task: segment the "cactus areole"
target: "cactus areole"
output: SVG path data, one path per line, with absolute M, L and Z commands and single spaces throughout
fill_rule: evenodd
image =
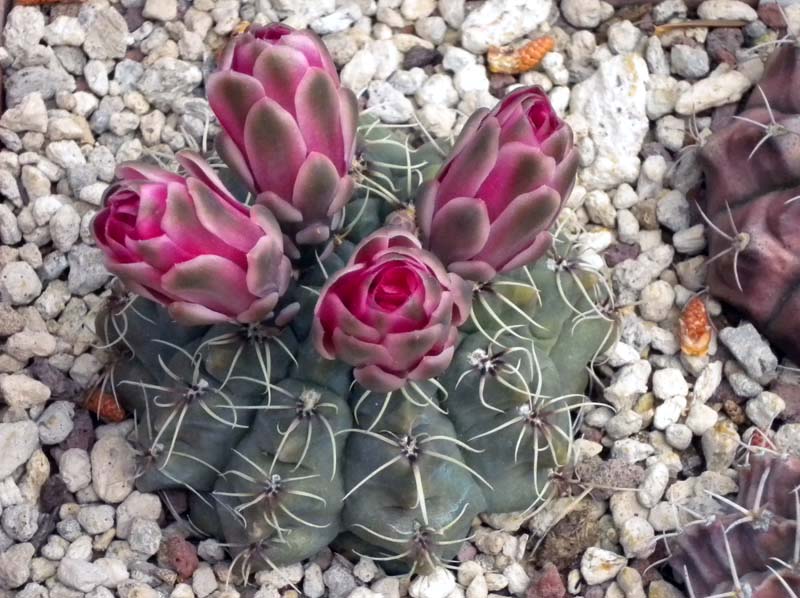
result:
M 570 128 L 556 116 L 541 89 L 521 89 L 471 118 L 448 155 L 440 143 L 421 144 L 365 115 L 359 120 L 353 94 L 344 88 L 321 41 L 311 33 L 271 24 L 234 37 L 208 83 L 209 102 L 222 127 L 214 157 L 182 152 L 180 174 L 143 164 L 121 165 L 94 224 L 95 238 L 122 284 L 97 319 L 97 332 L 113 353 L 101 388 L 135 416 L 135 431 L 128 439 L 141 456 L 136 485 L 141 490 L 183 489 L 190 496 L 189 520 L 199 534 L 214 535 L 228 547 L 240 575 L 302 560 L 334 541 L 340 549 L 372 557 L 395 570 L 428 571 L 454 556 L 478 512 L 532 511 L 553 493 L 550 472 L 568 461 L 588 370 L 614 339 L 615 330 L 602 260 L 582 248 L 564 226 L 553 238 L 549 231 L 573 183 L 577 163 Z

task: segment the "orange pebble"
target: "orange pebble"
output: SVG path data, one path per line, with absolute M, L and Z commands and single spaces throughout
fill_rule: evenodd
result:
M 711 339 L 711 326 L 704 301 L 698 296 L 690 300 L 684 308 L 680 318 L 680 337 L 681 349 L 684 354 L 690 356 L 705 356 L 708 352 Z
M 231 36 L 241 35 L 247 31 L 251 25 L 251 23 L 245 20 L 238 23 L 231 32 Z
M 90 412 L 95 414 L 98 418 L 107 423 L 118 423 L 126 420 L 126 413 L 111 394 L 103 392 L 99 389 L 95 389 L 91 391 L 84 404 L 84 408 Z
M 486 54 L 490 72 L 506 74 L 520 74 L 536 68 L 541 62 L 545 55 L 553 49 L 555 44 L 553 36 L 545 36 L 530 41 L 518 48 L 491 46 Z

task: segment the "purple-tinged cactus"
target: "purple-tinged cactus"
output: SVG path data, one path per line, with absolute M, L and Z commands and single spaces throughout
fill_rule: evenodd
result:
M 283 225 L 293 242 L 302 245 L 322 243 L 328 239 L 342 209 L 350 199 L 353 191 L 353 182 L 348 173 L 354 156 L 357 120 L 356 98 L 351 91 L 342 87 L 332 60 L 320 39 L 310 31 L 297 31 L 283 24 L 272 24 L 262 27 L 253 27 L 230 43 L 221 57 L 218 71 L 209 77 L 207 88 L 209 103 L 224 131 L 217 137 L 217 147 L 222 158 L 256 196 L 256 202 L 268 207 Z
M 508 95 L 491 111 L 484 109 L 476 111 L 465 125 L 447 161 L 436 178 L 421 192 L 417 202 L 419 224 L 425 245 L 452 270 L 471 280 L 488 281 L 497 275 L 534 262 L 551 246 L 552 238 L 548 230 L 572 190 L 578 165 L 577 151 L 574 147 L 571 129 L 555 113 L 545 93 L 539 88 L 523 88 Z
M 701 153 L 705 175 L 705 198 L 704 215 L 711 229 L 709 233 L 710 256 L 708 283 L 714 295 L 741 310 L 772 340 L 795 360 L 800 359 L 800 319 L 796 318 L 800 310 L 800 161 L 800 103 L 796 86 L 790 82 L 800 80 L 800 47 L 783 46 L 769 59 L 763 79 L 751 96 L 746 108 L 725 127 L 712 135 Z
M 270 212 L 262 206 L 248 208 L 231 197 L 213 171 L 196 155 L 184 151 L 178 158 L 189 174 L 185 177 L 143 164 L 123 164 L 117 170 L 117 182 L 107 190 L 104 209 L 94 218 L 93 227 L 96 243 L 105 251 L 107 268 L 121 279 L 130 290 L 167 306 L 171 315 L 184 324 L 204 324 L 228 322 L 251 323 L 260 322 L 271 314 L 289 285 L 291 266 L 283 251 L 283 240 L 279 226 Z
M 358 246 L 347 265 L 333 276 L 323 288 L 316 307 L 313 332 L 315 345 L 322 356 L 328 359 L 337 358 L 355 367 L 354 377 L 366 389 L 381 392 L 391 392 L 400 388 L 408 381 L 424 381 L 441 374 L 451 362 L 458 337 L 457 329 L 468 317 L 471 298 L 471 287 L 457 275 L 446 271 L 436 257 L 421 248 L 419 240 L 412 234 L 398 228 L 384 228 L 373 233 Z
M 716 496 L 724 510 L 722 514 L 690 524 L 675 540 L 670 564 L 675 575 L 684 581 L 693 598 L 712 596 L 738 598 L 796 598 L 800 592 L 800 498 L 797 493 L 800 482 L 800 459 L 788 456 L 756 453 L 751 456 L 739 476 L 739 493 L 735 500 Z

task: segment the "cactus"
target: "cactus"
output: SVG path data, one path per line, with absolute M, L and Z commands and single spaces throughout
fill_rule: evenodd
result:
M 696 520 L 674 539 L 670 564 L 673 571 L 686 585 L 692 597 L 711 596 L 766 598 L 796 597 L 800 591 L 800 498 L 797 493 L 800 482 L 800 459 L 756 448 L 739 474 L 739 492 L 735 500 L 716 496 L 723 512 L 708 518 Z
M 800 75 L 800 46 L 794 43 L 780 46 L 768 60 L 763 78 L 751 95 L 744 110 L 727 125 L 712 135 L 701 152 L 705 176 L 705 202 L 703 215 L 710 228 L 709 242 L 711 258 L 708 265 L 708 284 L 713 294 L 739 309 L 794 360 L 800 359 L 800 323 L 796 317 L 800 304 L 800 289 L 797 282 L 800 271 L 800 147 L 800 104 L 795 83 Z
M 180 489 L 190 494 L 189 521 L 198 532 L 218 537 L 232 554 L 232 566 L 240 575 L 305 559 L 332 542 L 346 552 L 370 556 L 390 569 L 424 573 L 450 564 L 478 512 L 533 511 L 554 493 L 550 472 L 568 462 L 590 369 L 614 340 L 616 325 L 606 306 L 611 300 L 602 259 L 576 242 L 577 232 L 562 225 L 553 244 L 549 233 L 539 234 L 535 252 L 547 257 L 533 264 L 525 231 L 510 231 L 494 245 L 526 253 L 515 268 L 506 260 L 496 265 L 503 273 L 472 282 L 445 267 L 447 246 L 425 247 L 416 234 L 415 205 L 421 185 L 437 178 L 446 149 L 432 142 L 411 144 L 409 136 L 365 116 L 356 128 L 356 157 L 351 173 L 341 173 L 340 181 L 353 181 L 356 196 L 345 205 L 325 192 L 311 198 L 328 207 L 292 217 L 278 197 L 256 187 L 270 177 L 258 170 L 275 167 L 268 155 L 245 154 L 237 141 L 248 137 L 218 89 L 213 104 L 225 104 L 221 158 L 233 161 L 231 170 L 208 166 L 198 155 L 183 159 L 187 177 L 126 166 L 123 185 L 111 188 L 94 229 L 110 263 L 137 295 L 115 297 L 97 317 L 97 333 L 113 355 L 103 385 L 136 420 L 130 440 L 142 458 L 135 483 L 142 490 Z M 245 81 L 235 74 L 251 51 L 280 39 L 279 47 L 299 45 L 308 59 L 322 47 L 280 25 L 235 42 L 217 89 Z M 213 248 L 198 247 L 189 257 L 180 252 L 180 220 L 165 221 L 165 211 L 147 207 L 171 202 L 171 185 L 192 199 L 200 186 L 189 180 L 200 179 L 208 191 L 182 213 L 215 234 Z M 526 126 L 544 139 L 555 129 L 570 172 L 571 136 L 539 90 L 530 90 L 536 106 Z M 177 286 L 162 282 L 194 255 L 212 255 L 222 267 Z M 261 238 L 230 236 L 224 216 L 236 200 L 236 223 L 261 226 Z M 503 176 L 517 194 L 534 193 L 543 182 L 508 171 Z M 140 241 L 154 238 L 175 244 L 178 250 L 159 255 L 140 253 Z M 251 208 L 245 191 L 224 190 L 237 176 L 259 194 Z M 527 221 L 533 231 L 547 229 L 553 212 L 549 203 L 544 215 Z M 470 127 L 452 151 L 474 146 Z M 295 115 L 269 104 L 285 125 Z M 552 169 L 553 156 L 530 152 Z M 334 81 L 324 59 L 315 69 Z M 236 271 L 236 285 L 217 273 Z M 157 200 L 138 202 L 141 188 Z M 285 260 L 292 260 L 293 275 L 286 277 Z M 244 159 L 258 176 L 247 178 Z

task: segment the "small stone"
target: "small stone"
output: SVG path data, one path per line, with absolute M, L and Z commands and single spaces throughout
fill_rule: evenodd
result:
M 726 378 L 731 388 L 736 395 L 742 397 L 755 397 L 763 390 L 762 385 L 756 380 L 749 376 L 737 361 L 731 360 L 725 363 L 723 370 Z
M 656 450 L 649 444 L 629 438 L 626 438 L 615 441 L 612 447 L 612 457 L 621 460 L 626 463 L 633 464 L 643 460 L 652 455 Z
M 309 598 L 321 598 L 325 592 L 325 585 L 323 579 L 322 571 L 319 565 L 315 563 L 310 563 L 305 570 L 303 580 L 303 594 Z
M 40 280 L 34 269 L 26 262 L 18 261 L 6 264 L 0 271 L 0 298 L 5 301 L 9 301 L 13 305 L 26 305 L 32 302 L 42 292 L 42 285 Z
M 704 403 L 714 394 L 722 381 L 723 367 L 724 363 L 720 361 L 716 361 L 708 364 L 699 375 L 694 386 L 692 395 L 695 401 Z
M 28 542 L 36 533 L 38 526 L 39 510 L 35 505 L 27 503 L 23 503 L 9 506 L 2 512 L 2 527 L 6 534 L 13 539 L 19 542 Z
M 158 59 L 146 69 L 135 85 L 149 102 L 161 111 L 168 111 L 172 107 L 172 103 L 178 98 L 189 94 L 194 88 L 202 82 L 202 73 L 196 65 L 174 58 L 166 56 Z
M 36 550 L 32 544 L 27 543 L 16 544 L 11 546 L 6 550 L 0 553 L 0 586 L 6 589 L 13 589 L 18 588 L 26 583 L 30 577 L 31 571 L 31 562 Z
M 610 4 L 599 0 L 562 0 L 561 5 L 561 10 L 564 17 L 567 22 L 576 27 L 580 27 L 592 29 L 608 19 L 613 15 L 614 9 Z
M 58 566 L 57 575 L 58 580 L 66 586 L 81 592 L 90 592 L 107 580 L 105 573 L 102 568 L 93 563 L 86 561 L 73 558 L 64 558 Z
M 674 303 L 675 299 L 675 293 L 671 284 L 663 280 L 657 280 L 650 283 L 642 290 L 641 297 L 642 302 L 639 308 L 640 314 L 644 319 L 655 322 L 661 322 L 667 318 Z
M 665 432 L 665 436 L 668 444 L 672 447 L 678 450 L 685 450 L 691 444 L 693 433 L 691 429 L 684 424 L 674 423 L 666 427 Z
M 653 393 L 658 399 L 665 400 L 675 397 L 687 397 L 689 390 L 688 385 L 679 369 L 675 368 L 666 368 L 656 371 L 653 375 Z
M 213 592 L 219 587 L 212 568 L 206 564 L 202 564 L 195 571 L 192 577 L 192 588 L 198 598 L 204 598 Z
M 21 465 L 25 464 L 39 445 L 39 439 L 35 422 L 28 420 L 9 423 L 0 423 L 0 479 L 7 477 Z
M 689 79 L 698 79 L 705 76 L 709 72 L 710 66 L 709 56 L 703 47 L 696 47 L 683 44 L 677 44 L 672 47 L 670 55 L 672 72 L 682 77 Z
M 646 360 L 639 360 L 634 363 L 625 366 L 616 372 L 610 385 L 604 390 L 604 398 L 617 409 L 632 408 L 636 399 L 648 390 L 648 382 L 652 369 L 651 364 Z
M 16 132 L 34 131 L 36 132 L 45 133 L 47 129 L 48 116 L 45 104 L 40 93 L 34 92 L 25 96 L 16 107 L 7 109 L 0 117 L 0 127 L 4 127 Z
M 56 401 L 48 406 L 37 420 L 39 439 L 43 445 L 50 445 L 57 444 L 65 440 L 72 431 L 75 408 L 74 403 L 67 401 Z
M 353 569 L 354 576 L 361 582 L 368 583 L 375 579 L 379 574 L 379 570 L 372 559 L 366 558 L 361 558 L 356 564 Z
M 108 588 L 115 588 L 125 581 L 129 579 L 130 575 L 126 563 L 116 558 L 111 558 L 103 557 L 95 560 L 93 564 L 101 571 L 105 578 L 103 585 Z M 112 598 L 113 594 L 107 597 Z
M 160 548 L 163 552 L 163 558 L 170 568 L 176 571 L 180 579 L 189 579 L 199 566 L 198 553 L 194 545 L 181 536 L 173 535 L 162 544 Z M 162 559 L 161 553 L 158 559 Z
M 584 553 L 581 560 L 580 570 L 583 577 L 587 584 L 592 585 L 598 585 L 615 578 L 621 569 L 627 565 L 627 558 L 613 552 L 596 547 L 589 547 Z
M 161 518 L 162 510 L 161 502 L 155 494 L 142 493 L 138 491 L 133 491 L 119 506 L 117 510 L 117 536 L 121 539 L 127 539 L 129 535 L 133 521 L 136 519 L 146 519 L 152 521 L 157 521 Z
M 601 190 L 594 190 L 587 194 L 585 199 L 584 206 L 591 221 L 609 228 L 613 228 L 616 221 L 616 212 L 607 193 Z
M 341 80 L 343 85 L 357 92 L 365 89 L 373 78 L 377 70 L 377 62 L 374 55 L 368 49 L 364 48 L 356 53 L 341 71 Z
M 622 491 L 612 495 L 610 499 L 609 504 L 614 524 L 620 529 L 622 524 L 629 519 L 636 517 L 647 518 L 648 514 L 648 508 L 643 506 L 639 501 L 635 493 L 627 491 Z
M 132 521 L 130 531 L 128 537 L 128 541 L 132 549 L 148 556 L 151 556 L 157 553 L 161 542 L 161 531 L 158 523 L 151 520 L 137 518 Z
M 38 44 L 45 32 L 45 20 L 44 15 L 36 6 L 15 6 L 8 14 L 4 35 L 4 46 L 12 56 L 23 55 Z
M 67 549 L 66 554 L 66 558 L 76 559 L 80 561 L 88 561 L 92 556 L 93 550 L 91 537 L 85 534 L 81 534 L 73 540 Z
M 384 81 L 372 81 L 368 87 L 368 107 L 372 109 L 371 112 L 386 123 L 403 123 L 409 121 L 412 117 L 414 113 L 414 108 L 412 102 L 390 84 Z
M 442 568 L 438 568 L 426 575 L 418 575 L 410 584 L 408 590 L 409 595 L 413 598 L 447 598 L 456 587 L 456 582 L 454 576 L 449 570 Z
M 625 555 L 629 558 L 646 558 L 652 554 L 656 547 L 654 529 L 646 519 L 635 517 L 624 522 L 621 527 L 620 532 L 619 541 L 623 548 Z
M 766 341 L 750 322 L 741 322 L 737 328 L 728 327 L 721 330 L 719 334 L 720 340 L 731 352 L 742 365 L 751 377 L 758 379 L 774 374 L 778 365 L 777 358 Z
M 91 466 L 89 456 L 86 450 L 78 448 L 70 448 L 62 453 L 58 461 L 60 474 L 67 488 L 71 492 L 76 492 L 88 486 L 91 482 Z
M 691 406 L 687 415 L 686 424 L 695 436 L 702 436 L 716 424 L 718 417 L 717 412 L 713 409 L 705 404 L 694 401 Z
M 674 190 L 668 192 L 658 199 L 656 212 L 659 223 L 671 230 L 676 232 L 688 228 L 690 221 L 690 209 L 689 204 L 685 197 L 680 191 Z
M 128 28 L 123 16 L 113 7 L 97 9 L 86 12 L 88 18 L 83 23 L 86 33 L 83 49 L 90 58 L 102 60 L 123 58 L 127 49 L 128 39 Z
M 464 67 L 454 74 L 453 81 L 455 88 L 460 96 L 464 97 L 471 92 L 485 92 L 489 90 L 490 85 L 484 65 L 470 64 Z
M 630 409 L 627 409 L 620 412 L 609 420 L 605 425 L 606 432 L 610 438 L 618 439 L 633 435 L 640 431 L 642 427 L 643 419 L 641 415 Z
M 775 435 L 775 443 L 778 451 L 782 451 L 794 456 L 800 456 L 800 424 L 792 423 L 781 425 Z
M 675 110 L 678 114 L 686 116 L 703 112 L 711 108 L 717 107 L 732 103 L 738 102 L 744 94 L 751 86 L 750 80 L 743 74 L 735 70 L 730 70 L 719 67 L 709 77 L 702 79 L 695 83 L 688 89 L 680 94 L 675 105 Z
M 96 247 L 79 244 L 70 251 L 68 257 L 70 267 L 68 281 L 69 290 L 74 295 L 83 296 L 100 288 L 106 283 L 110 276 L 104 265 L 104 255 L 102 250 Z
M 735 424 L 728 420 L 722 420 L 707 430 L 702 436 L 702 447 L 708 471 L 725 471 L 732 464 L 741 441 Z
M 467 598 L 486 598 L 488 595 L 488 590 L 485 576 L 481 574 L 474 577 L 467 588 L 465 594 Z
M 647 468 L 644 479 L 637 492 L 637 497 L 641 505 L 648 508 L 654 507 L 662 498 L 669 482 L 670 478 L 670 473 L 668 467 L 662 463 L 658 462 Z
M 767 391 L 763 391 L 756 397 L 748 401 L 745 410 L 749 420 L 758 427 L 764 430 L 769 430 L 777 416 L 784 411 L 786 404 L 780 396 L 774 393 Z
M 78 18 L 64 15 L 60 15 L 53 19 L 45 29 L 44 37 L 46 42 L 52 46 L 81 46 L 85 40 L 86 34 Z
M 104 533 L 113 527 L 115 511 L 113 507 L 109 505 L 83 505 L 77 515 L 77 520 L 86 532 L 93 535 Z
M 111 435 L 99 439 L 94 445 L 91 452 L 91 462 L 93 477 L 93 488 L 99 498 L 106 502 L 114 504 L 123 501 L 132 491 L 137 470 L 137 454 L 123 437 Z
M 701 252 L 706 247 L 705 228 L 703 224 L 697 224 L 681 231 L 675 233 L 672 238 L 673 245 L 678 252 L 689 255 L 693 255 Z
M 641 31 L 628 20 L 623 20 L 612 24 L 608 29 L 608 43 L 610 48 L 617 54 L 626 54 L 635 50 L 638 43 L 642 35 Z
M 162 21 L 170 21 L 175 20 L 177 13 L 177 0 L 146 0 L 142 12 L 142 16 L 147 19 L 152 19 Z
M 2 397 L 6 404 L 14 408 L 28 409 L 28 408 L 45 403 L 50 397 L 50 389 L 45 385 L 38 381 L 31 378 L 24 374 L 13 374 L 11 375 L 0 375 L 0 397 Z
M 702 19 L 717 20 L 742 20 L 750 22 L 756 21 L 758 17 L 756 10 L 746 3 L 738 0 L 705 0 L 698 6 L 697 11 L 698 17 Z

